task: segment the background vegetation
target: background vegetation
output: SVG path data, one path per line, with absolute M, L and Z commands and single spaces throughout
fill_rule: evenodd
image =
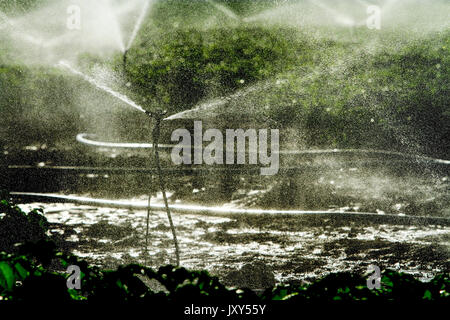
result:
M 367 47 L 371 37 L 378 37 L 359 29 L 357 42 L 349 42 L 338 38 L 318 39 L 288 26 L 270 27 L 243 24 L 200 28 L 186 26 L 170 27 L 162 22 L 170 4 L 166 3 L 152 15 L 160 17 L 146 24 L 128 54 L 127 65 L 123 67 L 121 54 L 103 64 L 107 68 L 113 68 L 122 78 L 118 90 L 126 93 L 146 108 L 162 107 L 173 113 L 192 108 L 198 103 L 244 90 L 250 86 L 281 79 L 284 85 L 264 87 L 247 96 L 229 102 L 230 113 L 236 112 L 244 114 L 233 118 L 237 120 L 255 116 L 246 114 L 247 110 L 256 110 L 275 126 L 294 131 L 301 147 L 309 148 L 322 147 L 356 148 L 365 147 L 400 150 L 449 159 L 450 102 L 449 97 L 449 32 L 436 33 L 428 37 L 402 41 L 397 34 L 383 34 L 374 50 Z M 50 67 L 24 65 L 10 60 L 7 48 L 0 53 L 0 111 L 5 124 L 0 131 L 4 141 L 43 141 L 50 144 L 55 140 L 73 139 L 77 132 L 86 130 L 119 139 L 147 139 L 148 134 L 140 115 L 74 77 L 69 77 L 61 71 Z M 88 69 L 102 60 L 97 57 L 84 55 L 79 62 Z

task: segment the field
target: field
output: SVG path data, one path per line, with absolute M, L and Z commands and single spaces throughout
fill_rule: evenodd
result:
M 116 145 L 96 147 L 80 143 L 80 134 L 101 144 L 125 142 L 150 143 L 155 139 L 154 122 L 141 112 L 165 110 L 167 119 L 162 121 L 160 143 L 171 144 L 170 135 L 177 127 L 192 130 L 194 120 L 201 120 L 206 128 L 227 129 L 278 129 L 280 133 L 280 170 L 276 176 L 260 176 L 252 165 L 193 165 L 183 167 L 180 175 L 171 160 L 170 149 L 162 148 L 160 154 L 166 187 L 180 249 L 181 267 L 208 271 L 228 286 L 246 286 L 258 291 L 277 284 L 306 284 L 337 271 L 364 274 L 370 265 L 404 272 L 424 281 L 449 272 L 450 199 L 449 192 L 450 126 L 450 28 L 447 20 L 450 7 L 447 1 L 378 1 L 382 16 L 380 30 L 367 27 L 366 1 L 234 1 L 151 1 L 133 0 L 125 4 L 118 1 L 93 4 L 83 0 L 75 1 L 83 13 L 80 29 L 66 30 L 67 1 L 0 1 L 0 188 L 9 191 L 24 211 L 42 207 L 51 226 L 49 233 L 60 236 L 66 249 L 96 266 L 114 269 L 123 264 L 137 263 L 154 268 L 174 262 L 175 253 L 153 153 L 150 149 Z M 48 194 L 132 202 L 129 208 L 74 201 L 57 201 Z M 153 207 L 149 216 L 149 237 L 145 237 L 148 196 Z M 204 209 L 188 211 L 176 207 L 196 206 Z M 245 210 L 260 210 L 259 214 L 245 214 Z M 51 13 L 57 18 L 41 23 Z M 142 248 L 148 240 L 148 253 Z

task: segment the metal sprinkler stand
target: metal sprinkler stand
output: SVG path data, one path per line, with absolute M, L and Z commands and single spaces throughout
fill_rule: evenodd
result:
M 123 54 L 123 64 L 124 70 L 125 70 L 127 62 L 127 58 L 128 50 L 125 50 Z
M 164 117 L 168 111 L 157 111 L 155 112 L 145 111 L 146 115 L 155 120 L 155 123 L 152 134 L 153 138 L 153 145 L 155 153 L 155 159 L 157 168 L 157 172 L 159 177 L 160 187 L 163 197 L 168 218 L 173 237 L 175 247 L 176 259 L 176 266 L 178 267 L 180 263 L 180 254 L 178 242 L 175 229 L 171 215 L 166 194 L 165 185 L 163 174 L 160 163 L 158 145 L 159 140 L 160 136 L 160 129 L 161 121 Z M 149 203 L 147 219 L 146 245 L 147 250 L 148 228 L 150 208 L 150 201 L 151 195 L 149 195 Z

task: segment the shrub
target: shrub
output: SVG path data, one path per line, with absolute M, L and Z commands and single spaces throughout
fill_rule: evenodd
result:
M 14 205 L 7 200 L 0 200 L 0 214 L 2 215 L 0 219 L 0 251 L 11 252 L 15 252 L 16 250 L 15 245 L 20 243 L 37 242 L 40 240 L 47 239 L 48 223 L 47 219 L 43 215 L 43 209 L 35 209 L 27 213 L 23 212 L 20 208 Z

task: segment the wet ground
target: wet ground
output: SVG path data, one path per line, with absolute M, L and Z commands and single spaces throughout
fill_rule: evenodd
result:
M 322 159 L 315 162 L 329 162 L 329 169 L 310 169 L 293 175 L 268 178 L 241 175 L 237 176 L 209 175 L 177 177 L 167 177 L 170 202 L 203 205 L 226 205 L 239 208 L 267 208 L 356 212 L 374 212 L 377 217 L 354 217 L 334 215 L 326 216 L 244 215 L 222 214 L 213 216 L 194 212 L 190 214 L 173 213 L 181 254 L 181 265 L 191 269 L 205 269 L 218 276 L 228 285 L 244 285 L 258 289 L 277 283 L 295 283 L 311 280 L 333 272 L 346 271 L 365 272 L 372 263 L 383 269 L 393 269 L 410 273 L 421 279 L 430 279 L 437 273 L 450 272 L 450 224 L 411 219 L 385 219 L 386 214 L 449 218 L 450 205 L 448 174 L 444 171 L 433 171 L 429 168 L 414 171 L 387 165 L 369 168 L 356 165 L 343 165 L 337 160 Z M 25 209 L 42 207 L 52 225 L 51 233 L 59 234 L 69 243 L 74 253 L 94 264 L 107 268 L 113 268 L 126 263 L 143 263 L 155 268 L 168 263 L 175 264 L 174 247 L 166 213 L 162 211 L 151 211 L 148 253 L 144 249 L 147 211 L 143 210 L 122 209 L 71 204 L 33 202 L 21 205 Z M 134 199 L 142 201 L 148 199 L 143 193 L 152 192 L 154 196 L 159 187 L 151 177 L 138 174 L 116 176 L 106 174 L 54 175 L 28 176 L 25 170 L 21 176 L 10 177 L 17 188 L 11 190 L 24 191 L 18 187 L 26 185 L 28 191 L 49 192 L 115 199 Z M 148 159 L 134 155 L 113 157 L 109 151 L 109 157 L 99 156 L 82 159 L 93 167 L 116 162 L 115 166 L 148 165 Z M 36 160 L 22 164 L 31 164 L 42 167 L 68 162 L 44 160 L 30 149 Z M 160 193 L 151 203 L 161 201 Z M 22 183 L 25 177 L 34 184 Z
M 411 273 L 422 279 L 432 278 L 437 272 L 450 272 L 450 227 L 441 225 L 391 224 L 331 217 L 243 216 L 210 216 L 174 213 L 173 218 L 180 246 L 182 266 L 193 269 L 205 269 L 234 285 L 233 272 L 247 265 L 246 269 L 254 270 L 254 277 L 262 276 L 259 267 L 264 266 L 264 272 L 273 273 L 277 282 L 289 282 L 308 281 L 331 272 L 354 271 L 364 273 L 370 264 Z M 146 217 L 147 212 L 122 209 L 89 207 L 69 204 L 47 204 L 31 203 L 22 207 L 44 207 L 49 222 L 56 223 L 50 232 L 63 233 L 69 226 L 73 233 L 66 233 L 66 240 L 73 242 L 75 254 L 103 267 L 114 268 L 121 264 L 139 262 L 154 267 L 174 262 L 174 252 L 172 238 L 165 211 L 152 212 L 150 216 L 150 230 L 148 254 L 144 253 Z M 262 281 L 259 286 L 270 285 Z

